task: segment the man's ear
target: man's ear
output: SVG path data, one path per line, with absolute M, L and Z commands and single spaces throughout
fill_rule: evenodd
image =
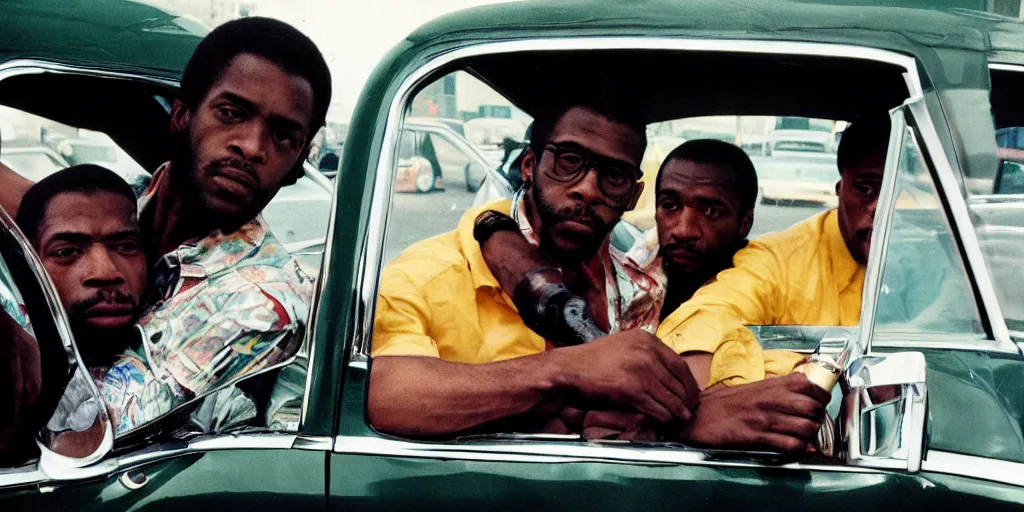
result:
M 836 195 L 839 196 L 842 183 L 842 178 L 836 182 L 835 189 Z
M 520 165 L 520 170 L 524 182 L 532 183 L 538 160 L 531 147 L 527 147 L 523 154 L 523 158 Z
M 752 228 L 754 217 L 754 208 L 750 208 L 743 214 L 739 228 L 739 234 L 741 239 L 746 239 L 749 233 Z
M 625 211 L 629 211 L 633 210 L 636 206 L 643 192 L 645 185 L 646 184 L 642 182 L 638 182 L 634 195 L 632 199 L 626 207 Z
M 175 99 L 170 112 L 170 124 L 169 128 L 170 132 L 175 134 L 186 132 L 191 121 L 191 111 L 180 99 Z

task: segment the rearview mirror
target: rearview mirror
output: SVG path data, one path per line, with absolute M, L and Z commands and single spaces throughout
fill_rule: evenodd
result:
M 927 413 L 926 361 L 922 353 L 906 352 L 865 356 L 855 359 L 850 365 L 841 382 L 844 392 L 844 400 L 840 417 L 841 443 L 845 448 L 847 461 L 852 465 L 892 469 L 901 469 L 916 473 L 920 468 L 923 455 Z

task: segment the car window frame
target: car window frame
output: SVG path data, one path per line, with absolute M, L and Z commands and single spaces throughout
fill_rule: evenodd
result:
M 724 461 L 712 450 L 670 448 L 666 449 L 625 447 L 602 443 L 569 443 L 565 436 L 535 435 L 509 435 L 466 443 L 456 440 L 448 442 L 422 442 L 383 435 L 373 429 L 366 418 L 365 403 L 371 361 L 369 355 L 379 282 L 381 276 L 398 162 L 398 138 L 405 126 L 407 107 L 415 93 L 425 84 L 457 69 L 458 62 L 471 57 L 520 51 L 627 50 L 717 51 L 788 56 L 818 56 L 865 59 L 901 67 L 910 100 L 923 97 L 922 83 L 916 58 L 886 50 L 853 45 L 784 41 L 609 36 L 605 37 L 534 38 L 521 40 L 475 43 L 417 61 L 417 67 L 404 77 L 388 98 L 386 122 L 377 128 L 379 136 L 373 139 L 380 149 L 372 179 L 372 193 L 366 222 L 366 237 L 359 248 L 353 323 L 343 355 L 343 368 L 354 370 L 345 374 L 365 375 L 362 381 L 347 375 L 341 384 L 334 453 L 448 459 L 541 462 L 599 461 L 632 464 L 666 463 L 713 465 L 723 464 L 733 467 L 765 467 L 764 461 L 731 459 Z M 849 472 L 860 471 L 876 472 L 880 469 L 840 465 L 792 463 L 782 468 Z M 882 260 L 875 258 L 870 265 L 880 267 Z M 876 282 L 871 291 L 876 295 L 879 287 Z M 873 268 L 877 279 L 881 268 Z M 942 155 L 942 146 L 935 146 Z
M 188 454 L 220 450 L 257 449 L 301 449 L 328 452 L 333 444 L 330 437 L 305 434 L 304 426 L 316 364 L 315 336 L 316 326 L 315 319 L 322 289 L 326 286 L 329 265 L 330 245 L 334 228 L 338 193 L 337 188 L 308 162 L 304 162 L 303 170 L 314 182 L 326 187 L 331 195 L 330 219 L 325 237 L 325 251 L 307 317 L 307 327 L 300 350 L 308 354 L 307 375 L 297 431 L 284 433 L 265 431 L 250 433 L 227 433 L 198 436 L 187 441 L 170 441 L 144 445 L 125 453 L 114 455 L 109 454 L 96 463 L 80 468 L 67 467 L 51 468 L 44 472 L 38 467 L 38 461 L 16 468 L 0 469 L 0 490 L 53 482 L 79 481 L 113 474 L 125 468 Z M 0 81 L 27 74 L 42 74 L 73 75 L 105 79 L 126 80 L 144 85 L 178 89 L 178 81 L 163 77 L 122 71 L 115 71 L 61 63 L 48 60 L 26 57 L 0 63 Z

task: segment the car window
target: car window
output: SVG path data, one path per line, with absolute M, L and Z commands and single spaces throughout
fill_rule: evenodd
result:
M 528 125 L 532 119 L 487 85 L 466 73 L 459 71 L 447 75 L 425 87 L 414 97 L 399 143 L 399 160 L 396 164 L 396 172 L 384 259 L 387 264 L 413 243 L 454 229 L 460 217 L 478 198 L 483 202 L 512 197 L 507 186 L 493 187 L 486 175 L 497 168 L 503 154 L 495 156 L 494 144 L 477 144 L 462 134 L 464 121 L 481 119 L 469 127 L 490 123 L 481 113 L 507 113 L 519 119 L 518 124 Z M 507 109 L 490 109 L 499 104 Z
M 10 149 L 0 157 L 0 161 L 19 174 L 32 181 L 37 181 L 65 167 L 65 162 L 58 161 L 51 149 L 43 147 L 31 147 L 22 149 Z
M 968 205 L 975 219 L 975 229 L 988 266 L 1003 315 L 1011 332 L 1024 340 L 1024 296 L 1019 289 L 1020 255 L 1024 250 L 1024 117 L 1020 116 L 1022 103 L 1018 89 L 1024 82 L 1024 71 L 994 69 L 991 73 L 991 93 L 992 115 L 996 130 L 998 168 L 992 194 L 971 195 Z
M 934 335 L 954 334 L 962 339 L 964 334 L 982 340 L 985 334 L 978 309 L 955 238 L 946 219 L 942 203 L 923 155 L 911 129 L 907 128 L 898 166 L 892 221 L 877 304 L 875 338 L 929 335 L 922 339 L 932 339 Z

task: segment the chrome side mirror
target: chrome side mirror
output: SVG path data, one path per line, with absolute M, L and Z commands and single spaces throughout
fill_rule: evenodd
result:
M 840 445 L 845 447 L 845 458 L 850 465 L 890 469 L 898 469 L 915 472 L 920 469 L 923 455 L 927 413 L 926 361 L 921 352 L 905 352 L 862 356 L 852 362 L 841 380 L 844 396 L 840 420 Z

